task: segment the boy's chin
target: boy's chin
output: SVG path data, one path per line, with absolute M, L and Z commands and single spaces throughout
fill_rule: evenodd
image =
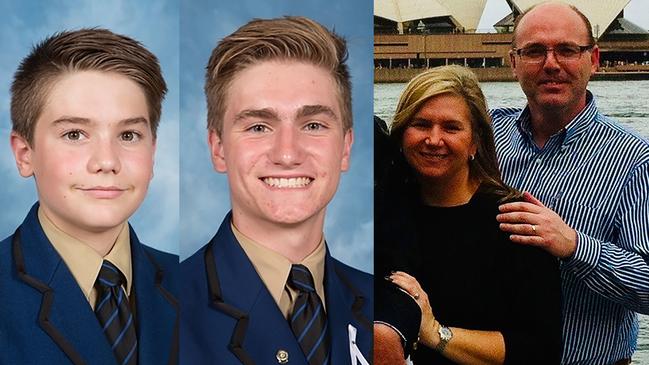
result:
M 61 212 L 53 211 L 46 213 L 50 219 L 66 233 L 71 233 L 73 232 L 91 234 L 101 234 L 122 226 L 130 217 L 134 213 L 135 209 L 124 209 L 124 207 L 80 207 L 78 206 Z

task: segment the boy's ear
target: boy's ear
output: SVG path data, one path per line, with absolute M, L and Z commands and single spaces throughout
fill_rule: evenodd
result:
M 16 162 L 19 173 L 22 177 L 29 177 L 33 175 L 34 171 L 33 172 L 32 157 L 33 152 L 32 148 L 26 139 L 22 136 L 13 131 L 12 130 L 10 137 L 10 142 L 11 146 Z
M 349 170 L 350 162 L 351 151 L 354 139 L 353 130 L 350 128 L 345 132 L 344 139 L 343 151 L 341 163 L 341 171 L 345 172 Z
M 208 132 L 208 143 L 211 157 L 214 169 L 218 172 L 222 173 L 226 173 L 227 169 L 223 147 L 222 139 L 218 134 L 216 130 L 210 129 Z
M 153 161 L 151 172 L 150 181 L 152 180 L 154 176 L 155 164 L 155 155 L 157 148 L 157 138 L 153 140 L 152 160 L 152 163 Z

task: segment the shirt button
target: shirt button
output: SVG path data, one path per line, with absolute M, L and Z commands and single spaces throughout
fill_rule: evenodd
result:
M 278 350 L 276 356 L 276 358 L 279 364 L 284 364 L 288 363 L 289 355 L 287 351 L 283 350 Z
M 537 165 L 540 165 L 542 163 L 542 159 L 541 158 L 537 158 L 539 159 L 535 159 L 537 160 L 535 161 Z

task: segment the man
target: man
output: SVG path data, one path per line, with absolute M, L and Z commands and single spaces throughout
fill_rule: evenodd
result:
M 209 145 L 214 169 L 228 176 L 232 207 L 212 241 L 180 265 L 186 282 L 183 293 L 181 335 L 181 363 L 266 364 L 272 363 L 309 364 L 366 364 L 371 345 L 372 277 L 345 265 L 329 256 L 323 234 L 325 210 L 336 190 L 341 172 L 348 169 L 352 140 L 351 87 L 345 59 L 347 53 L 344 40 L 314 21 L 301 17 L 288 17 L 283 19 L 253 20 L 222 40 L 213 51 L 207 69 L 205 90 L 207 95 Z
M 157 128 L 166 87 L 157 58 L 135 40 L 101 29 L 84 29 L 53 35 L 34 47 L 18 68 L 12 87 L 11 115 L 13 126 L 11 144 L 19 173 L 24 177 L 34 177 L 39 199 L 14 234 L 0 243 L 0 364 L 165 364 L 177 362 L 177 305 L 174 294 L 177 288 L 178 257 L 142 245 L 127 221 L 143 201 L 152 177 Z
M 587 89 L 587 82 L 598 66 L 599 50 L 594 41 L 589 20 L 574 7 L 561 3 L 543 3 L 525 12 L 516 23 L 510 56 L 513 71 L 527 97 L 526 109 L 500 109 L 492 112 L 497 150 L 504 179 L 509 184 L 526 192 L 524 202 L 501 205 L 498 219 L 502 229 L 511 235 L 511 240 L 519 244 L 542 247 L 560 260 L 562 273 L 563 311 L 563 364 L 628 364 L 635 349 L 638 330 L 636 312 L 649 314 L 649 143 L 598 112 L 594 97 Z

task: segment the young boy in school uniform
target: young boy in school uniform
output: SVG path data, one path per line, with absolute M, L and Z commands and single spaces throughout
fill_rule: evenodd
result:
M 143 201 L 152 177 L 157 128 L 166 87 L 157 58 L 134 39 L 102 29 L 83 29 L 57 33 L 35 46 L 17 69 L 11 89 L 11 145 L 20 176 L 34 177 L 39 197 L 18 229 L 0 245 L 0 364 L 167 364 L 177 362 L 177 335 L 178 305 L 175 298 L 178 261 L 177 256 L 161 252 L 142 244 L 127 221 Z

